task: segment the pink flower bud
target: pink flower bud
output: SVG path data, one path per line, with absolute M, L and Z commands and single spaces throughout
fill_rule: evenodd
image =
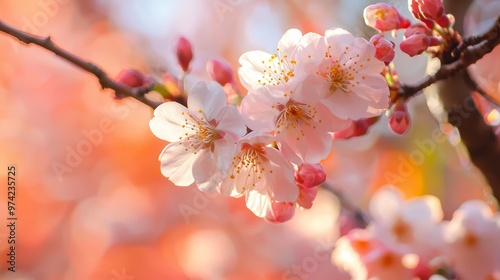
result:
M 422 33 L 417 33 L 408 37 L 400 43 L 400 49 L 407 54 L 412 57 L 416 55 L 418 55 L 424 52 L 430 45 L 430 40 L 428 36 Z
M 285 222 L 289 220 L 294 216 L 295 208 L 295 203 L 291 202 L 277 202 L 273 201 L 266 211 L 266 215 L 264 218 L 267 222 L 274 223 L 281 223 Z
M 431 19 L 427 18 L 421 13 L 420 9 L 420 5 L 418 1 L 416 0 L 411 0 L 407 3 L 409 3 L 409 8 L 415 18 L 423 22 L 428 28 L 433 29 L 434 25 L 434 21 Z
M 206 69 L 211 78 L 218 83 L 223 86 L 229 83 L 231 84 L 234 83 L 234 76 L 233 71 L 231 67 L 228 62 L 221 58 L 215 58 L 213 59 L 212 59 L 207 62 Z
M 316 187 L 310 188 L 306 188 L 299 185 L 298 184 L 299 190 L 299 195 L 297 200 L 297 204 L 301 207 L 306 209 L 310 209 L 317 194 L 318 188 Z
M 405 30 L 404 37 L 407 38 L 415 34 L 424 34 L 428 36 L 432 36 L 432 32 L 431 29 L 430 29 L 423 24 L 419 23 L 417 23 L 410 26 Z
M 440 18 L 444 15 L 444 8 L 442 0 L 416 0 L 417 3 L 421 14 L 425 18 L 434 20 L 438 20 Z
M 384 3 L 378 3 L 376 4 L 370 5 L 365 8 L 363 13 L 365 24 L 381 32 L 408 27 L 411 23 L 409 21 L 401 16 L 398 11 L 394 6 Z
M 405 102 L 398 102 L 395 107 L 394 110 L 389 117 L 389 125 L 391 129 L 392 130 L 396 133 L 400 135 L 405 134 L 408 130 L 410 126 L 410 117 Z
M 142 86 L 148 82 L 148 78 L 146 78 L 143 74 L 138 71 L 134 69 L 124 69 L 119 73 L 115 79 L 118 83 L 125 85 L 132 88 L 138 87 Z M 121 99 L 127 97 L 121 93 L 117 92 L 115 92 L 115 98 L 117 99 Z
M 394 59 L 395 53 L 394 48 L 395 44 L 393 42 L 386 40 L 382 34 L 376 34 L 378 35 L 374 35 L 370 40 L 370 44 L 371 43 L 375 46 L 376 50 L 376 52 L 375 57 L 379 60 L 384 62 L 388 64 Z
M 176 53 L 178 61 L 179 64 L 184 72 L 187 72 L 189 68 L 190 63 L 193 57 L 193 54 L 191 44 L 186 38 L 182 37 L 180 37 L 177 43 L 176 48 Z
M 296 182 L 303 187 L 308 188 L 312 188 L 317 186 L 322 183 L 326 180 L 326 173 L 320 163 L 313 164 L 307 163 L 302 163 L 298 168 L 295 178 Z
M 134 69 L 124 69 L 119 73 L 115 79 L 118 82 L 125 85 L 133 88 L 143 86 L 146 82 L 146 78 L 143 74 L 138 71 Z
M 354 121 L 351 124 L 347 129 L 340 131 L 334 132 L 334 139 L 342 139 L 346 140 L 351 138 L 353 137 L 362 136 L 366 134 L 371 126 L 375 123 L 376 123 L 379 118 L 380 117 L 373 117 L 371 118 L 367 118 Z

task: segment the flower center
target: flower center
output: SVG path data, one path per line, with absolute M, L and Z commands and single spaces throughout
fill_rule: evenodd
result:
M 195 116 L 190 113 L 183 113 L 181 114 L 185 115 L 187 114 L 184 125 L 181 127 L 185 128 L 189 128 L 193 132 L 192 134 L 186 133 L 185 137 L 180 142 L 180 144 L 189 146 L 190 148 L 195 150 L 195 153 L 201 149 L 205 149 L 210 148 L 213 153 L 214 151 L 214 141 L 220 139 L 224 136 L 223 133 L 217 130 L 216 127 L 217 124 L 215 120 L 208 121 L 202 117 L 199 119 Z M 188 148 L 185 150 L 188 151 Z
M 252 187 L 255 187 L 258 180 L 262 179 L 262 176 L 265 170 L 264 163 L 268 162 L 264 149 L 263 145 L 259 143 L 255 144 L 244 143 L 241 148 L 240 153 L 234 157 L 232 164 L 232 173 L 229 178 L 234 179 L 238 176 L 245 176 L 244 182 L 243 186 L 249 186 L 249 182 Z M 246 191 L 245 187 L 241 190 Z
M 332 65 L 328 66 L 327 70 L 327 74 L 325 78 L 329 81 L 330 85 L 329 91 L 332 93 L 338 90 L 341 90 L 345 92 L 352 92 L 352 90 L 348 90 L 348 85 L 354 80 L 354 76 L 347 70 L 342 68 L 338 62 L 337 62 Z
M 413 237 L 410 225 L 401 219 L 399 217 L 398 219 L 394 224 L 392 228 L 392 231 L 395 235 L 398 242 L 403 243 L 407 243 L 411 241 Z
M 286 105 L 280 104 L 275 108 L 280 111 L 277 117 L 275 122 L 276 126 L 276 131 L 279 135 L 283 129 L 298 129 L 300 125 L 313 126 L 311 127 L 316 128 L 313 120 L 316 116 L 317 112 L 316 108 L 312 107 L 311 105 L 297 102 L 290 98 Z M 300 130 L 301 135 L 304 136 L 305 134 L 303 130 Z M 318 122 L 322 122 L 319 119 Z M 296 139 L 299 140 L 299 138 Z
M 279 54 L 272 54 L 268 60 L 262 60 L 261 62 L 265 68 L 262 77 L 258 81 L 261 85 L 265 86 L 267 85 L 274 86 L 286 83 L 294 76 L 294 67 L 296 63 L 296 60 L 290 59 L 287 54 L 282 54 L 278 48 L 277 50 Z

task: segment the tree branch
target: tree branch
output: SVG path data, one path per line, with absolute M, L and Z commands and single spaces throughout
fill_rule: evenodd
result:
M 483 34 L 478 36 L 474 36 L 464 39 L 462 44 L 453 50 L 451 52 L 451 56 L 459 58 L 448 64 L 443 64 L 435 74 L 427 76 L 416 84 L 412 85 L 400 85 L 397 96 L 403 99 L 407 99 L 417 94 L 427 87 L 439 81 L 447 79 L 465 71 L 468 66 L 473 64 L 483 57 L 485 55 L 491 52 L 496 46 L 500 44 L 500 16 L 493 26 Z
M 142 87 L 132 88 L 117 82 L 106 74 L 103 70 L 96 65 L 88 61 L 79 58 L 55 45 L 50 36 L 46 37 L 45 38 L 31 35 L 15 28 L 0 21 L 0 32 L 8 34 L 16 38 L 20 41 L 28 45 L 33 44 L 37 45 L 47 50 L 52 52 L 59 57 L 69 62 L 83 70 L 92 74 L 98 79 L 101 86 L 104 89 L 108 88 L 113 90 L 117 93 L 126 96 L 131 97 L 154 109 L 160 105 L 161 103 L 151 100 L 145 97 L 145 94 L 151 91 L 154 85 L 147 85 Z

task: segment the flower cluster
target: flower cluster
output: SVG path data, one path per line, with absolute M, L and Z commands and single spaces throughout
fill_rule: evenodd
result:
M 225 87 L 235 85 L 230 67 L 218 60 L 210 60 L 206 68 L 217 82 L 198 82 L 189 90 L 187 107 L 175 102 L 166 102 L 157 108 L 150 123 L 151 130 L 159 138 L 170 142 L 160 155 L 162 174 L 179 186 L 188 186 L 195 183 L 202 192 L 216 190 L 225 196 L 245 197 L 247 207 L 256 215 L 272 222 L 282 222 L 291 218 L 296 207 L 310 208 L 317 192 L 316 187 L 327 178 L 319 162 L 327 157 L 331 150 L 333 133 L 347 128 L 360 119 L 378 117 L 389 107 L 389 87 L 383 75 L 387 54 L 381 54 L 372 43 L 362 38 L 357 38 L 343 29 L 329 29 L 322 35 L 314 33 L 302 34 L 298 29 L 291 29 L 284 34 L 274 55 L 261 51 L 250 51 L 240 56 L 241 67 L 238 72 L 241 82 L 249 90 L 239 104 L 233 105 L 226 93 L 235 93 Z M 184 39 L 180 40 L 179 63 L 184 71 L 188 70 L 192 52 Z M 381 39 L 376 44 L 385 45 Z
M 425 196 L 405 201 L 395 188 L 385 187 L 373 195 L 369 209 L 374 221 L 365 229 L 354 229 L 338 240 L 332 256 L 333 263 L 348 272 L 353 279 L 428 279 L 436 273 L 444 277 L 435 279 L 448 279 L 453 276 L 459 279 L 500 279 L 500 244 L 498 240 L 500 233 L 500 216 L 494 213 L 490 207 L 481 201 L 475 200 L 466 202 L 456 210 L 450 221 L 443 221 L 443 214 L 439 200 L 432 196 Z

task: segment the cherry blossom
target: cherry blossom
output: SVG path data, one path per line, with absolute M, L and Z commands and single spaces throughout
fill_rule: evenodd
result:
M 272 136 L 267 134 L 256 132 L 252 132 L 239 140 L 237 146 L 237 151 L 231 162 L 228 174 L 219 187 L 219 191 L 225 196 L 240 197 L 245 195 L 247 207 L 258 217 L 264 217 L 272 202 L 296 202 L 299 192 L 294 179 L 294 170 L 292 165 L 283 155 L 280 151 L 270 146 L 274 140 Z
M 273 132 L 276 137 L 277 144 L 286 157 L 295 164 L 299 164 L 303 162 L 316 163 L 327 157 L 331 149 L 332 141 L 332 132 L 343 129 L 350 123 L 333 115 L 320 103 L 315 102 L 314 98 L 308 98 L 299 92 L 294 93 L 292 97 L 288 96 L 277 90 L 273 92 L 266 88 L 261 88 L 252 92 L 244 98 L 241 105 L 241 109 L 246 125 L 252 130 L 264 132 Z
M 302 81 L 299 92 L 304 91 L 312 98 L 319 98 L 319 102 L 329 109 L 332 114 L 343 119 L 357 119 L 381 115 L 389 105 L 389 89 L 385 78 L 380 74 L 386 65 L 375 57 L 376 49 L 370 42 L 362 38 L 356 38 L 345 30 L 337 28 L 325 31 L 325 37 L 318 37 L 300 53 L 304 62 L 304 68 L 310 74 Z
M 461 279 L 499 279 L 494 277 L 496 273 L 500 273 L 500 215 L 493 213 L 492 209 L 482 201 L 474 200 L 463 203 L 455 212 L 451 221 L 447 222 L 444 229 L 445 238 L 446 242 L 445 253 L 451 266 L 456 272 Z
M 211 191 L 221 182 L 226 173 L 233 156 L 236 141 L 247 132 L 243 120 L 236 107 L 226 104 L 225 94 L 221 86 L 215 82 L 198 82 L 192 88 L 189 95 L 187 108 L 175 102 L 168 102 L 161 105 L 154 111 L 154 117 L 150 122 L 150 128 L 154 135 L 171 143 L 167 145 L 160 155 L 161 167 L 162 174 L 178 186 L 188 186 L 195 182 L 200 190 Z
M 378 191 L 373 196 L 370 202 L 370 212 L 374 220 L 373 225 L 374 235 L 389 248 L 402 254 L 416 254 L 426 262 L 439 255 L 439 249 L 442 244 L 440 225 L 443 215 L 439 199 L 433 196 L 424 196 L 412 199 L 404 202 L 401 195 L 396 189 L 386 187 Z

